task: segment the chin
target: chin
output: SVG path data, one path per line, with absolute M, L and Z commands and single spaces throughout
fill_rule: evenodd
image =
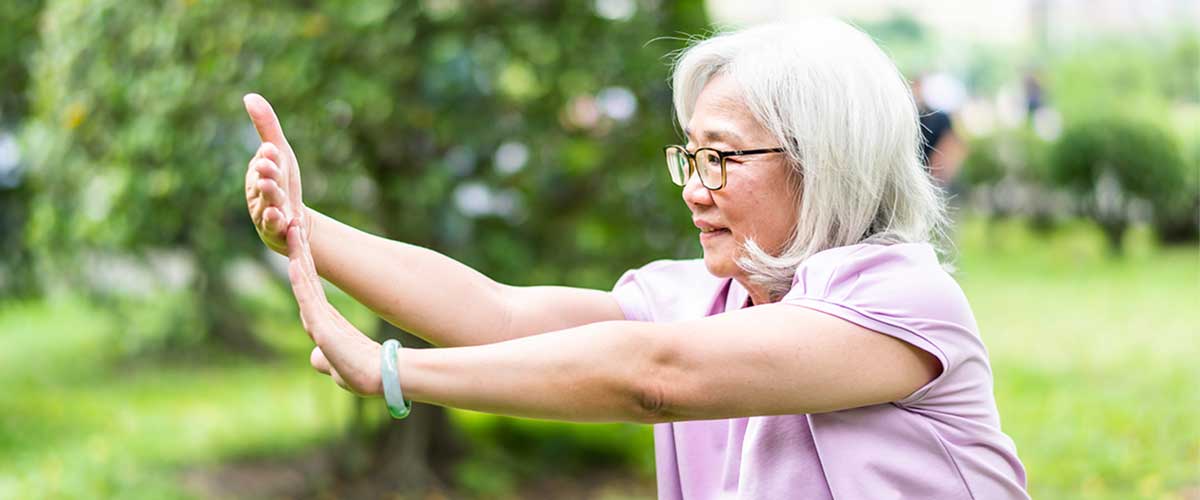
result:
M 704 256 L 704 262 L 709 273 L 718 278 L 728 278 L 736 276 L 740 270 L 733 258 L 724 254 L 714 255 L 706 252 Z

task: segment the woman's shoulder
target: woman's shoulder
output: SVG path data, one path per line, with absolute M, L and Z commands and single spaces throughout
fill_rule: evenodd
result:
M 703 313 L 708 301 L 725 281 L 710 274 L 702 259 L 684 260 L 660 260 L 651 262 L 639 268 L 627 271 L 615 285 L 613 291 L 627 319 L 651 321 L 666 321 Z
M 940 261 L 934 247 L 929 242 L 883 244 L 865 243 L 832 248 L 814 254 L 802 262 L 797 268 L 794 284 L 810 284 L 814 281 L 835 281 L 841 279 L 858 278 L 864 275 L 893 278 L 911 277 L 934 278 L 945 278 L 953 282 L 947 270 Z
M 857 270 L 876 269 L 887 271 L 895 271 L 905 269 L 943 269 L 933 245 L 927 242 L 912 242 L 910 243 L 862 243 L 832 248 L 816 253 L 801 263 L 800 268 L 818 267 L 845 268 L 850 267 Z
M 709 273 L 702 259 L 672 260 L 665 259 L 650 262 L 639 268 L 627 271 L 618 283 L 618 287 L 622 283 L 629 281 L 636 281 L 644 287 L 662 290 L 678 289 L 683 290 L 689 290 L 710 285 L 717 285 L 723 281 Z
M 967 299 L 959 285 L 939 260 L 936 250 L 930 243 L 921 243 L 859 244 L 835 248 L 816 253 L 799 265 L 788 298 L 808 298 L 854 305 L 867 309 L 900 310 L 940 317 L 973 327 L 974 322 Z

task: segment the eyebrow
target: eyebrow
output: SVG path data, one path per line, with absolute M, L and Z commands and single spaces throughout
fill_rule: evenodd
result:
M 705 129 L 702 133 L 703 139 L 707 142 L 720 142 L 732 145 L 737 144 L 741 144 L 742 137 L 732 130 L 724 129 Z M 684 127 L 685 137 L 694 139 L 692 132 L 689 128 Z

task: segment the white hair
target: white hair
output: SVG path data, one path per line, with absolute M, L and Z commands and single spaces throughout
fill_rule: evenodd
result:
M 741 87 L 744 101 L 758 122 L 785 148 L 796 198 L 795 224 L 792 235 L 777 255 L 771 255 L 748 237 L 738 262 L 753 284 L 764 287 L 774 301 L 790 290 L 797 266 L 809 256 L 827 249 L 859 243 L 937 242 L 947 218 L 942 194 L 922 164 L 919 149 L 920 139 L 917 109 L 908 84 L 889 57 L 864 33 L 839 20 L 817 18 L 800 22 L 772 24 L 719 35 L 689 46 L 677 58 L 673 76 L 674 105 L 680 125 L 688 124 L 701 90 L 717 75 L 728 75 Z

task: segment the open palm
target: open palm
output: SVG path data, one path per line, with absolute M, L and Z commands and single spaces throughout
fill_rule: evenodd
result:
M 299 224 L 292 224 L 285 229 L 287 254 L 289 258 L 288 274 L 294 294 L 300 309 L 302 324 L 316 345 L 310 357 L 310 362 L 318 371 L 330 375 L 339 386 L 361 396 L 378 396 L 382 391 L 379 365 L 381 345 L 369 338 L 345 319 L 327 300 L 313 262 L 307 240 Z
M 300 223 L 305 229 L 311 229 L 311 222 L 302 201 L 301 182 L 298 162 L 284 135 L 278 120 L 271 106 L 261 95 L 251 93 L 245 96 L 243 100 L 246 109 L 262 141 L 261 145 L 248 165 L 245 182 L 245 190 L 248 209 L 255 228 L 263 242 L 272 250 L 281 254 L 287 254 L 286 230 L 294 222 Z

